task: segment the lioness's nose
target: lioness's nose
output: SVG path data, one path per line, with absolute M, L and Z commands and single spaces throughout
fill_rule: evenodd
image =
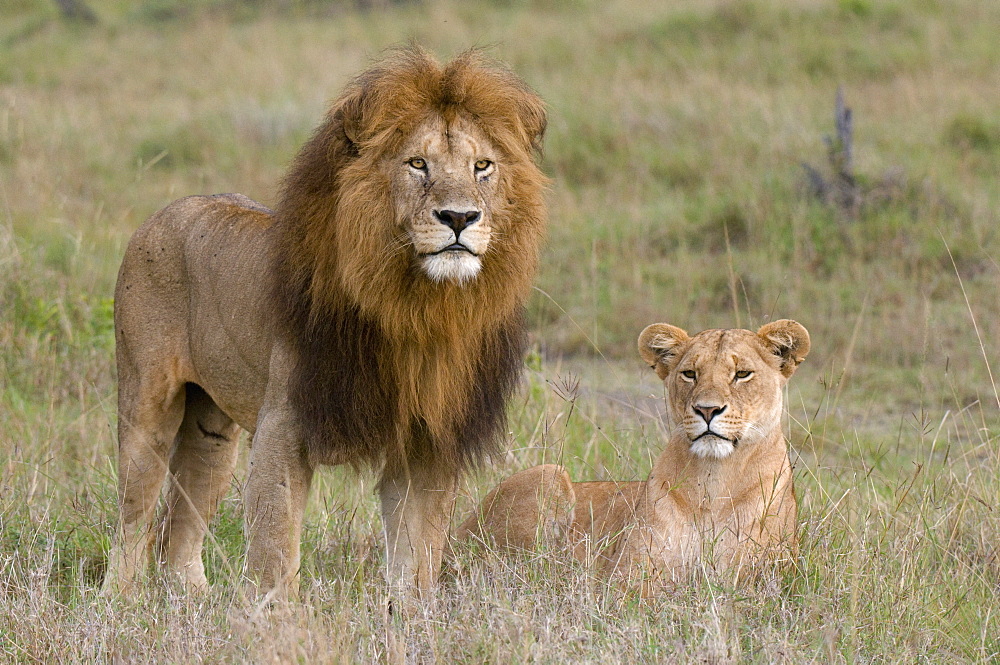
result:
M 726 405 L 702 404 L 695 404 L 692 408 L 703 418 L 706 423 L 711 423 L 712 419 L 722 413 L 726 409 Z
M 481 215 L 480 211 L 476 210 L 461 211 L 441 210 L 434 213 L 438 220 L 453 230 L 457 238 L 463 230 L 477 221 Z

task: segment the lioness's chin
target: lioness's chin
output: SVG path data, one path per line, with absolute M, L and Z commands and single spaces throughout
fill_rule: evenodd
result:
M 699 457 L 704 458 L 724 459 L 733 453 L 735 449 L 735 445 L 731 441 L 714 436 L 708 435 L 700 438 L 692 442 L 690 450 L 693 454 Z
M 445 253 L 423 257 L 422 265 L 423 269 L 431 279 L 437 282 L 451 281 L 459 284 L 463 284 L 475 278 L 481 269 L 481 261 L 479 257 L 464 251 L 450 251 Z

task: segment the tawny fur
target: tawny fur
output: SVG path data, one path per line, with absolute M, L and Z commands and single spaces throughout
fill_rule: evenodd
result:
M 545 224 L 544 177 L 534 162 L 546 124 L 543 102 L 514 75 L 473 50 L 442 66 L 418 47 L 397 50 L 349 84 L 290 167 L 274 212 L 238 194 L 185 198 L 158 212 L 137 230 L 124 256 L 116 290 L 116 332 L 119 379 L 119 472 L 120 526 L 105 589 L 127 588 L 145 561 L 157 499 L 166 477 L 172 478 L 160 530 L 158 559 L 194 587 L 206 585 L 200 552 L 207 527 L 233 476 L 239 427 L 253 434 L 250 471 L 243 498 L 247 513 L 248 573 L 265 590 L 286 591 L 297 575 L 302 514 L 316 465 L 344 463 L 383 470 L 379 486 L 387 539 L 387 572 L 390 582 L 427 589 L 436 578 L 458 473 L 497 447 L 504 421 L 504 406 L 520 371 L 524 341 L 522 310 L 536 267 Z M 445 224 L 451 210 L 476 217 L 463 229 Z
M 639 340 L 640 354 L 664 382 L 669 428 L 668 440 L 645 482 L 572 482 L 563 467 L 545 464 L 515 474 L 489 493 L 477 510 L 456 530 L 456 540 L 479 540 L 502 549 L 533 549 L 541 538 L 570 547 L 575 557 L 648 592 L 672 586 L 699 566 L 743 576 L 765 562 L 786 561 L 797 552 L 796 503 L 787 448 L 780 426 L 783 386 L 808 353 L 810 342 L 807 330 L 794 321 L 780 319 L 757 330 L 709 330 L 692 337 L 677 327 L 658 323 L 645 328 Z

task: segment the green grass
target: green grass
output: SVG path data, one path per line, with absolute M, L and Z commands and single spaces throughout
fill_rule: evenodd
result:
M 301 0 L 277 3 L 92 0 L 97 26 L 65 25 L 49 0 L 15 0 L 0 7 L 0 612 L 0 660 L 15 662 L 343 662 L 389 660 L 402 649 L 418 662 L 989 662 L 1000 658 L 1000 471 L 996 341 L 1000 335 L 1000 184 L 995 175 L 1000 156 L 999 5 L 971 0 L 771 2 L 488 0 L 384 3 L 371 10 Z M 259 612 L 235 585 L 243 550 L 240 494 L 235 488 L 224 504 L 205 555 L 213 592 L 192 598 L 154 578 L 136 599 L 109 601 L 96 597 L 114 517 L 115 385 L 110 301 L 119 260 L 131 231 L 150 213 L 184 194 L 237 191 L 271 204 L 283 169 L 344 83 L 384 47 L 412 38 L 444 57 L 472 45 L 490 45 L 546 98 L 551 116 L 543 165 L 552 178 L 550 239 L 529 311 L 533 345 L 524 387 L 511 405 L 509 454 L 467 480 L 459 513 L 504 475 L 541 461 L 562 461 L 576 478 L 642 479 L 660 447 L 655 380 L 635 357 L 634 339 L 646 324 L 663 320 L 693 330 L 793 317 L 811 330 L 814 351 L 789 385 L 787 430 L 796 465 L 803 547 L 796 571 L 750 588 L 731 588 L 709 578 L 664 600 L 639 602 L 550 551 L 518 562 L 460 554 L 445 572 L 441 594 L 412 620 L 386 620 L 380 530 L 372 478 L 326 469 L 316 482 L 304 537 L 303 602 L 288 608 Z M 856 170 L 867 197 L 856 220 L 807 198 L 803 162 L 827 170 L 824 135 L 833 134 L 833 98 L 839 85 L 854 113 Z

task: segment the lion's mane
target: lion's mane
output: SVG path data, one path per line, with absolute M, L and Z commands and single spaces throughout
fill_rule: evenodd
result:
M 278 240 L 275 315 L 296 358 L 288 396 L 298 414 L 307 453 L 313 462 L 401 465 L 405 454 L 433 456 L 434 462 L 453 467 L 466 465 L 495 450 L 505 419 L 505 406 L 519 375 L 526 339 L 522 312 L 537 265 L 545 222 L 544 191 L 547 181 L 535 162 L 546 123 L 543 102 L 512 73 L 472 50 L 443 66 L 419 48 L 401 48 L 356 78 L 332 106 L 325 120 L 299 152 L 285 178 L 276 211 Z M 379 163 L 399 150 L 407 137 L 435 113 L 447 121 L 461 114 L 478 125 L 503 155 L 499 204 L 491 210 L 497 232 L 485 255 L 479 276 L 464 285 L 433 282 L 420 272 L 410 253 L 400 250 L 403 232 L 390 197 L 390 181 Z

